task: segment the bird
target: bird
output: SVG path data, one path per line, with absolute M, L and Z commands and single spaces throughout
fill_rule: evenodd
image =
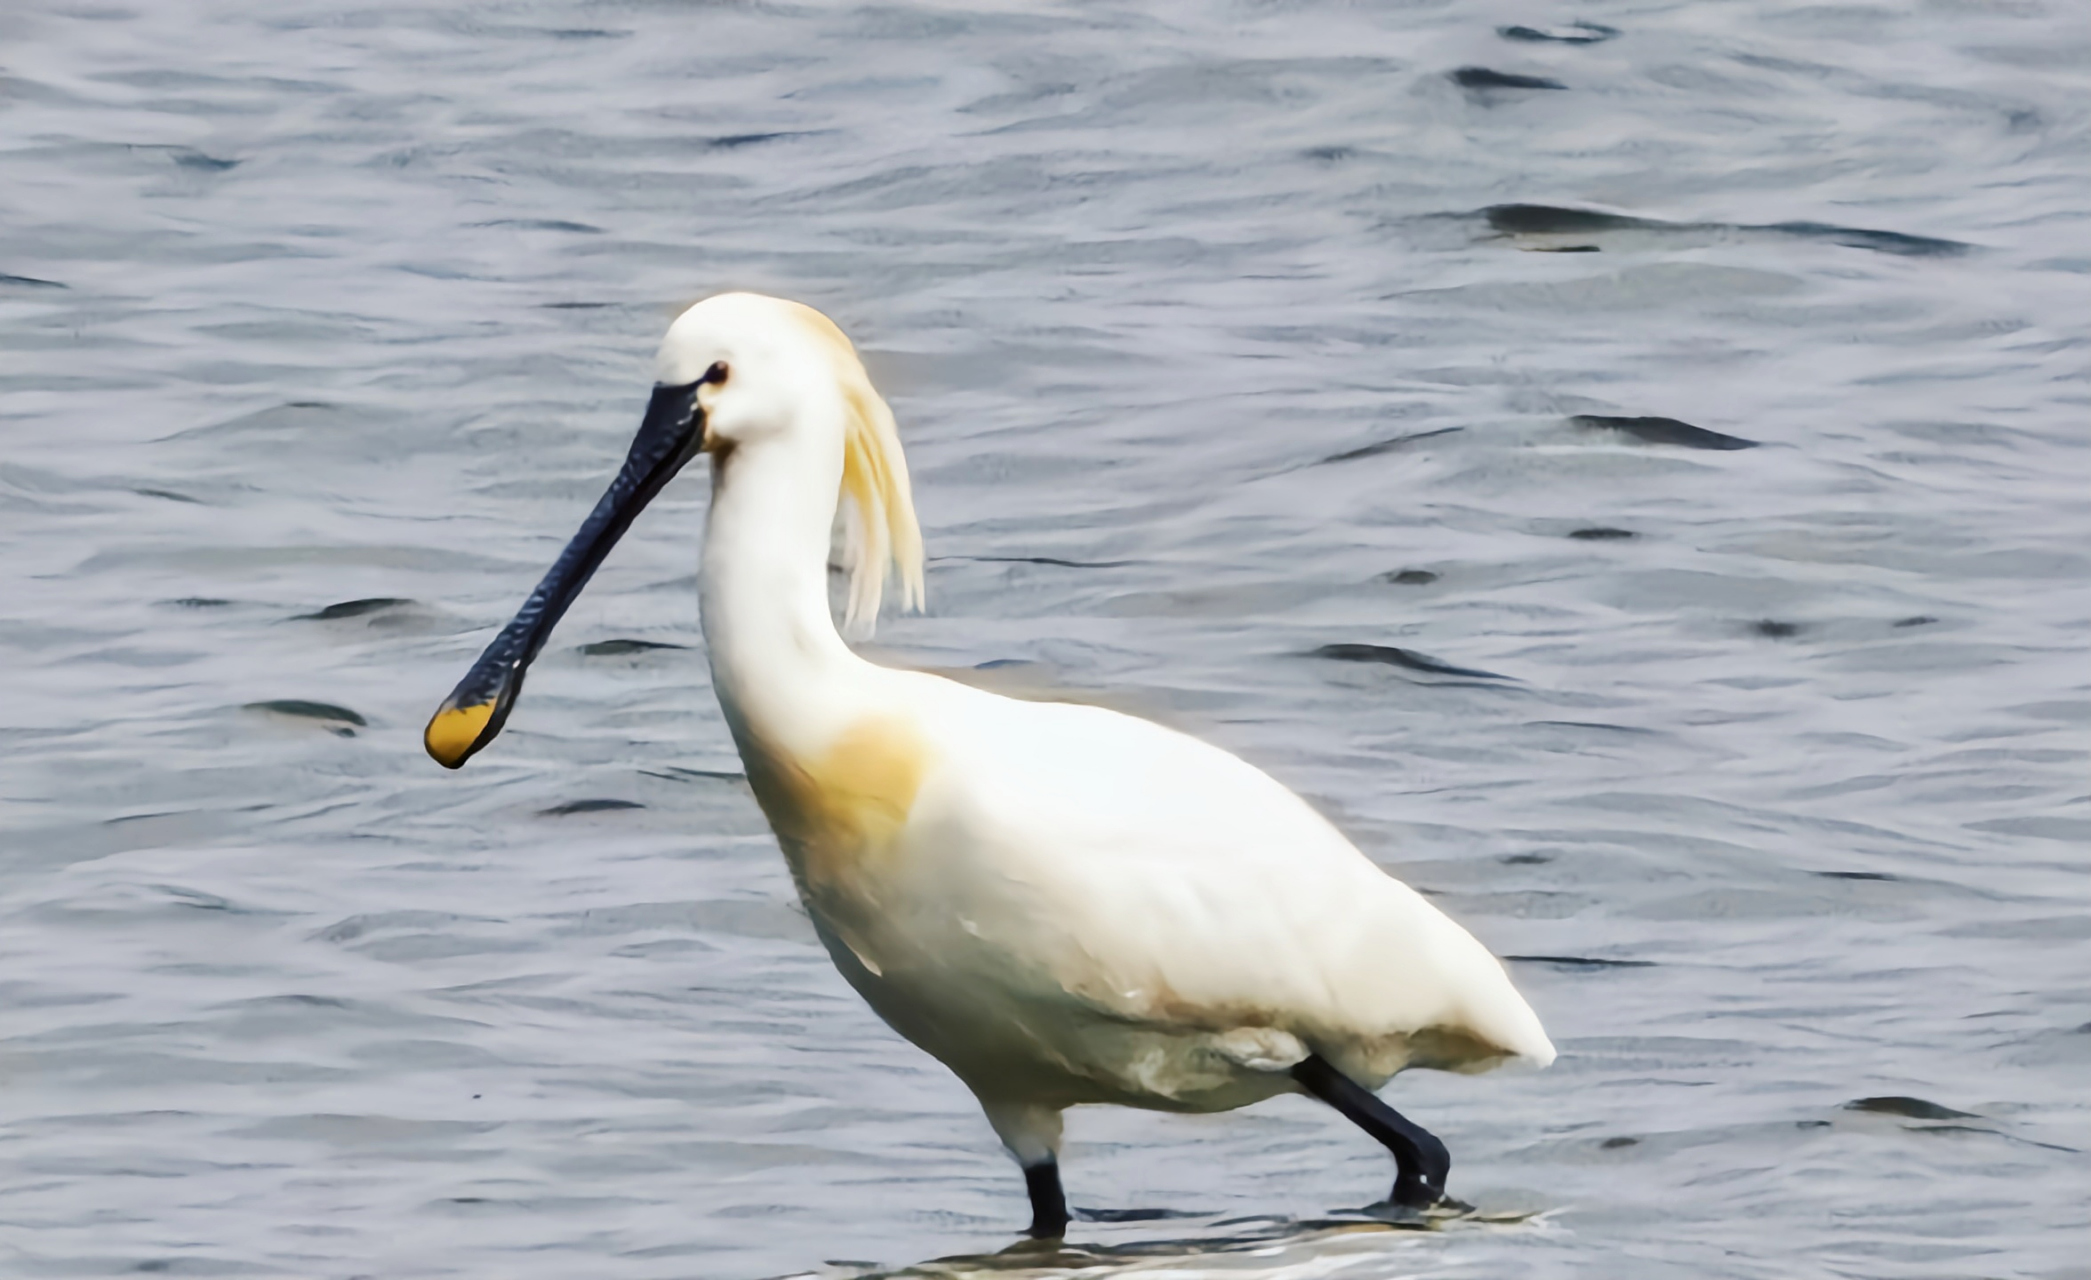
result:
M 815 931 L 840 974 L 893 1030 L 945 1064 L 970 1090 L 1025 1178 L 1034 1238 L 1063 1238 L 1070 1219 L 1058 1165 L 1066 1109 L 1099 1103 L 1189 1114 L 1230 1110 L 1288 1093 L 1318 1098 L 1389 1149 L 1396 1167 L 1392 1205 L 1450 1212 L 1448 1147 L 1377 1096 L 1390 1077 L 1411 1066 L 1473 1073 L 1516 1058 L 1547 1066 L 1556 1050 L 1496 956 L 1417 892 L 1381 869 L 1296 793 L 1236 755 L 1160 724 L 1083 702 L 1007 698 L 933 673 L 878 665 L 857 653 L 893 583 L 905 607 L 923 607 L 923 544 L 896 422 L 850 341 L 828 317 L 805 304 L 751 293 L 718 293 L 673 320 L 658 351 L 651 399 L 623 465 L 566 549 L 428 723 L 423 744 L 436 762 L 455 770 L 499 734 L 544 640 L 642 508 L 701 452 L 713 478 L 699 578 L 703 637 L 722 714 Z M 829 559 L 838 548 L 847 579 L 839 629 L 829 596 Z

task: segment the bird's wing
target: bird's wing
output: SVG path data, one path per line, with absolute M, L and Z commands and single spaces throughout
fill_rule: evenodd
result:
M 1498 963 L 1480 944 L 1411 889 L 1381 871 L 1294 793 L 1238 757 L 1162 726 L 1094 707 L 1013 702 L 968 691 L 968 699 L 937 727 L 947 753 L 910 820 L 911 859 L 925 875 L 912 898 L 938 909 L 947 904 L 1015 970 L 1128 1020 L 1225 1030 L 1248 1026 L 1284 1027 L 1309 1043 L 1440 1030 L 1464 1031 L 1501 1051 L 1551 1059 L 1551 1046 Z

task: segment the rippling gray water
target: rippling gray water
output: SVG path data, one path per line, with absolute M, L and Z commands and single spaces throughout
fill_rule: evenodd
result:
M 1077 1112 L 1067 1168 L 1075 1204 L 1186 1216 L 1075 1230 L 1080 1252 L 1001 1259 L 1027 1273 L 1286 1276 L 2083 1276 L 2091 1251 L 2091 662 L 2091 347 L 2091 17 L 2065 1 L 1496 3 L 843 7 L 33 0 L 0 13 L 0 535 L 5 541 L 0 760 L 0 1245 L 7 1274 L 673 1278 L 862 1273 L 1003 1248 L 1026 1215 L 1020 1183 L 961 1087 L 862 1008 L 813 942 L 717 716 L 699 647 L 693 574 L 705 484 L 693 471 L 643 520 L 563 626 L 502 741 L 454 777 L 421 755 L 419 725 L 593 502 L 638 422 L 657 334 L 679 303 L 734 285 L 804 298 L 855 334 L 904 424 L 932 555 L 929 615 L 889 622 L 878 643 L 894 660 L 1092 692 L 1209 735 L 1285 778 L 1504 955 L 1564 1052 L 1549 1073 L 1402 1077 L 1389 1096 L 1452 1144 L 1455 1189 L 1486 1213 L 1429 1233 L 1326 1224 L 1385 1190 L 1384 1154 L 1305 1099 L 1212 1118 Z

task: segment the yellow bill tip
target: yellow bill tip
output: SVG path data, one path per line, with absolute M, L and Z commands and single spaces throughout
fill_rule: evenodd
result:
M 494 700 L 461 708 L 446 703 L 434 716 L 425 730 L 424 745 L 429 755 L 438 763 L 449 769 L 460 768 L 480 741 L 496 709 Z

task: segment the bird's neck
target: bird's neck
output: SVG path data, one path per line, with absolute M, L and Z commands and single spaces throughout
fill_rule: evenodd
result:
M 842 470 L 842 432 L 799 431 L 743 444 L 712 460 L 714 481 L 701 573 L 702 620 L 716 692 L 745 758 L 754 739 L 789 755 L 818 750 L 850 721 L 876 668 L 854 655 L 837 632 L 829 605 L 827 567 Z

